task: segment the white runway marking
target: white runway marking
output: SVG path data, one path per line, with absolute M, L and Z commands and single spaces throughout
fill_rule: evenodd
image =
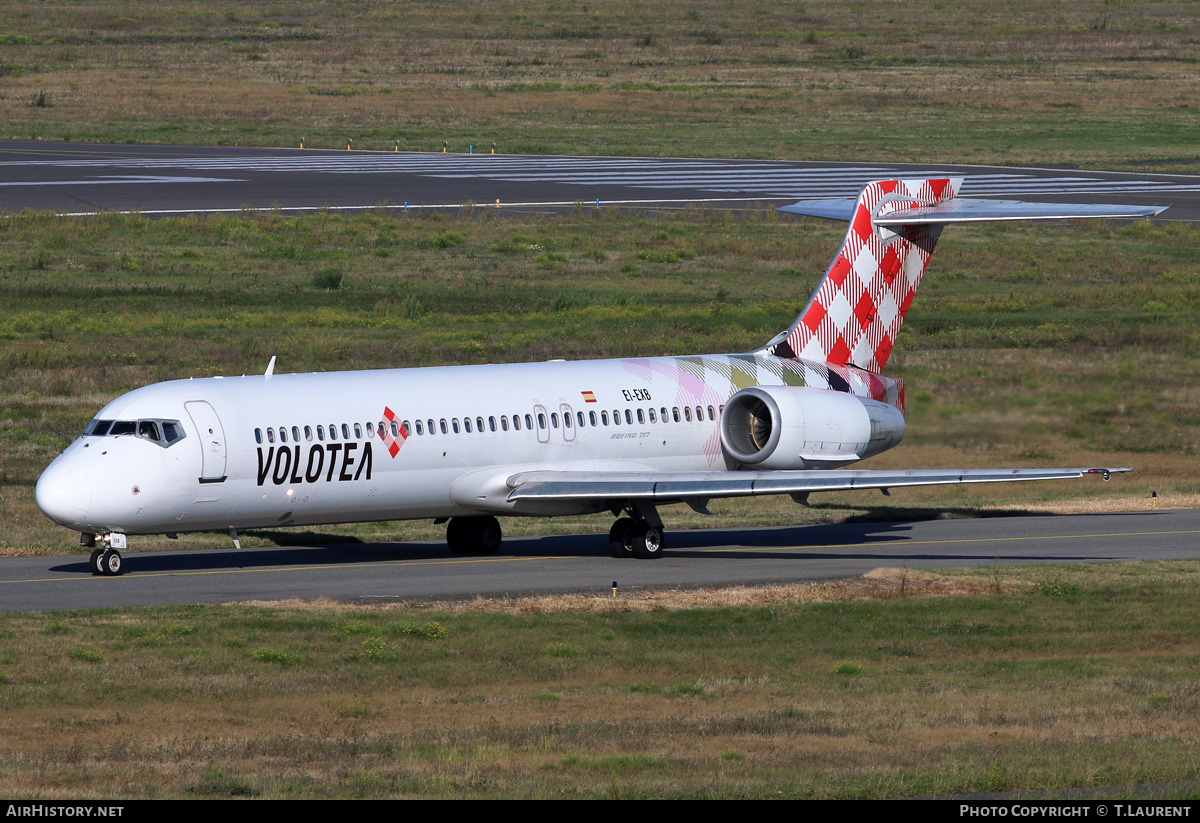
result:
M 582 187 L 621 186 L 642 189 L 680 189 L 726 195 L 741 194 L 751 197 L 853 197 L 869 181 L 889 176 L 914 177 L 957 173 L 937 168 L 896 170 L 881 166 L 800 167 L 781 162 L 739 163 L 690 159 L 552 157 L 499 155 L 391 154 L 348 153 L 270 157 L 208 157 L 112 160 L 56 160 L 0 163 L 9 166 L 51 166 L 69 168 L 148 169 L 185 169 L 206 171 L 305 172 L 320 174 L 413 174 L 437 178 L 490 180 L 523 183 L 553 183 Z M 1114 179 L 1082 172 L 1050 178 L 1033 169 L 968 175 L 963 195 L 1092 194 L 1103 192 L 1159 192 L 1200 190 L 1200 182 L 1142 179 L 1133 176 Z M 55 183 L 8 183 L 0 185 L 94 185 L 106 182 L 217 182 L 212 178 L 172 178 L 130 175 L 121 179 L 68 181 Z
M 125 175 L 111 175 L 79 180 L 12 182 L 0 182 L 0 186 L 7 187 L 52 186 L 97 185 L 164 183 L 214 183 L 247 182 L 233 178 L 222 178 Z

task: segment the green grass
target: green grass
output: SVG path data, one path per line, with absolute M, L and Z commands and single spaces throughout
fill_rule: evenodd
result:
M 0 637 L 0 703 L 6 715 L 6 754 L 0 789 L 8 797 L 600 797 L 895 797 L 987 791 L 1054 790 L 1196 780 L 1200 771 L 1194 750 L 1200 694 L 1195 685 L 1200 648 L 1194 591 L 1200 563 L 1174 562 L 908 574 L 1010 593 L 907 598 L 895 584 L 876 599 L 640 612 L 518 614 L 351 607 L 183 607 L 4 615 Z M 407 628 L 430 623 L 442 628 L 434 637 Z
M 478 7 L 439 0 L 360 0 L 352 9 L 309 0 L 272 0 L 204 8 L 186 0 L 100 0 L 70 4 L 12 0 L 0 29 L 0 118 L 7 136 L 49 139 L 326 147 L 425 150 L 489 150 L 494 141 L 501 152 L 1059 164 L 1139 169 L 1197 170 L 1200 158 L 1194 138 L 1196 16 L 1183 0 L 1093 0 L 1053 6 L 917 0 L 736 7 L 711 0 L 589 3 L 518 0 Z

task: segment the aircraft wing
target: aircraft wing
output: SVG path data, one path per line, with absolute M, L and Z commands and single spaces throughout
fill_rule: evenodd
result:
M 830 470 L 675 472 L 633 472 L 529 471 L 515 474 L 508 478 L 509 501 L 536 500 L 640 501 L 658 503 L 779 494 L 804 495 L 809 493 L 863 489 L 887 489 L 908 486 L 1022 481 L 1078 478 L 1088 474 L 1100 474 L 1106 481 L 1112 473 L 1129 472 L 1130 468 L 1087 468 L 951 469 L 899 470 Z

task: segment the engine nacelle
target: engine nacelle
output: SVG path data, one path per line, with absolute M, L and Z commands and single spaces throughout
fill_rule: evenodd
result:
M 844 465 L 881 452 L 898 444 L 904 435 L 905 425 L 902 413 L 897 408 L 886 403 L 831 390 L 770 386 L 741 389 L 726 402 L 720 423 L 720 437 L 726 457 L 759 470 L 778 470 L 828 468 Z

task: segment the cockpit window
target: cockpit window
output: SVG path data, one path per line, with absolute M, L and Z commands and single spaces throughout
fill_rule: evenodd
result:
M 142 419 L 137 422 L 137 433 L 139 437 L 154 442 L 162 447 L 167 448 L 183 439 L 186 435 L 183 428 L 178 420 Z
M 154 442 L 165 448 L 187 437 L 185 431 L 178 420 L 148 419 L 116 421 L 94 419 L 88 426 L 84 433 L 85 436 L 108 437 L 131 435 Z
M 107 434 L 112 425 L 112 420 L 107 420 L 93 419 L 85 430 L 84 436 L 103 436 Z

